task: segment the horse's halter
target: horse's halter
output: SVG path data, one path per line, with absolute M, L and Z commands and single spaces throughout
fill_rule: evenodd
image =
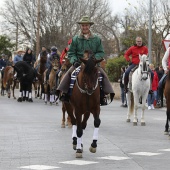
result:
M 77 77 L 76 78 L 76 84 L 81 93 L 87 94 L 88 95 L 92 95 L 97 88 L 98 86 L 98 78 L 96 81 L 95 85 L 91 91 L 90 93 L 88 87 L 88 86 L 86 82 L 85 83 L 85 79 L 83 79 L 85 89 L 82 89 L 79 85 Z
M 143 76 L 141 76 L 141 80 L 147 80 L 148 79 L 149 69 L 149 63 L 148 65 L 149 61 L 147 58 L 145 61 L 142 61 L 142 65 L 140 62 L 139 65 L 141 71 L 141 75 Z M 146 74 L 146 76 L 143 75 Z

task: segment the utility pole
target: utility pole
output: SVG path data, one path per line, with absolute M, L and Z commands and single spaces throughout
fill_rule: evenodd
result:
M 149 0 L 149 33 L 148 37 L 149 37 L 148 43 L 149 49 L 149 63 L 152 63 L 152 0 Z
M 33 14 L 33 8 L 34 2 L 33 4 L 34 0 L 32 0 L 32 7 L 31 20 L 32 25 L 31 28 L 31 49 L 33 49 L 33 23 L 34 25 L 33 21 L 34 23 Z
M 18 22 L 16 22 L 16 52 L 18 49 Z
M 37 26 L 36 39 L 36 55 L 37 57 L 40 49 L 40 33 L 39 35 L 40 29 L 40 0 L 38 0 L 37 11 Z

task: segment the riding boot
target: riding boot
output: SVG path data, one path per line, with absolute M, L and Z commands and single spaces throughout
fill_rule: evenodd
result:
M 106 105 L 107 105 L 107 99 L 105 95 L 103 90 L 102 89 L 101 87 L 100 89 L 100 104 L 101 106 Z
M 60 101 L 69 103 L 70 97 L 68 93 L 63 93 L 61 97 L 60 96 Z

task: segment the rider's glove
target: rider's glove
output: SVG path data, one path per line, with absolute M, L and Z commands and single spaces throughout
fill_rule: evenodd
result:
M 74 62 L 73 65 L 75 68 L 79 67 L 81 65 L 77 62 Z

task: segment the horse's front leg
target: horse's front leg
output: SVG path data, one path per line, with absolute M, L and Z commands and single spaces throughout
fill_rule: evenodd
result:
M 137 126 L 138 119 L 137 118 L 138 102 L 139 100 L 139 94 L 138 96 L 137 92 L 133 93 L 134 95 L 134 114 L 133 125 L 136 126 Z
M 31 82 L 28 86 L 28 90 L 29 96 L 28 94 L 29 99 L 28 100 L 29 102 L 33 102 L 32 97 L 32 84 Z
M 18 102 L 22 102 L 22 94 L 23 88 L 23 84 L 24 83 L 20 82 L 20 86 L 19 97 L 17 100 Z
M 99 117 L 100 110 L 97 111 L 99 112 L 95 114 L 97 115 L 93 114 L 94 118 L 94 128 L 95 126 L 93 136 L 93 141 L 89 149 L 91 151 L 89 152 L 95 153 L 97 148 L 98 133 L 99 129 L 99 128 L 101 121 Z
M 146 125 L 144 117 L 145 108 L 146 106 L 145 107 L 146 100 L 148 93 L 145 93 L 147 94 L 143 96 L 142 99 L 142 107 L 141 120 L 141 126 L 145 126 Z
M 77 136 L 77 140 L 76 153 L 76 158 L 82 158 L 82 145 L 81 147 L 82 142 L 82 138 L 83 132 L 82 125 L 81 121 L 82 123 L 82 115 L 75 111 L 76 118 L 77 124 L 77 131 L 76 132 Z M 75 130 L 74 128 L 73 133 Z M 74 139 L 73 140 L 74 142 Z
M 169 131 L 169 117 L 170 111 L 168 111 L 168 108 L 166 112 L 167 118 L 165 127 L 165 131 L 164 134 L 167 135 L 169 134 L 170 136 Z
M 130 112 L 130 108 L 132 103 L 131 102 L 131 92 L 127 92 L 126 95 L 127 103 L 128 107 L 127 111 L 128 109 L 127 114 L 127 118 L 126 122 L 130 122 L 130 114 L 131 116 Z

